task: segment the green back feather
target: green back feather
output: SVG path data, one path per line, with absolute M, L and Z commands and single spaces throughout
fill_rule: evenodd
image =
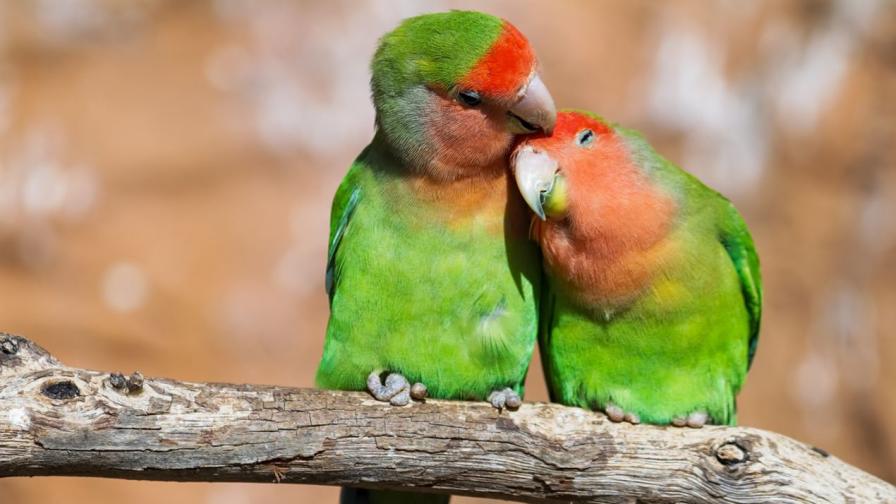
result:
M 331 303 L 332 301 L 333 291 L 336 281 L 337 270 L 336 265 L 336 253 L 350 221 L 350 219 L 361 197 L 361 191 L 360 187 L 354 187 L 350 193 L 344 191 L 338 192 L 334 199 L 333 206 L 331 213 L 331 233 L 329 243 L 328 257 L 326 269 L 325 288 Z M 348 195 L 348 199 L 344 198 Z
M 748 369 L 752 364 L 758 345 L 762 306 L 762 286 L 759 261 L 752 238 L 741 216 L 734 206 L 729 203 L 728 208 L 728 218 L 724 220 L 721 229 L 720 238 L 727 251 L 736 269 L 749 318 Z

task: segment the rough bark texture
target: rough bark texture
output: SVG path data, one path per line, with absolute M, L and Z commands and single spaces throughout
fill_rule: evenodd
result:
M 896 488 L 817 449 L 773 433 L 747 428 L 707 427 L 699 430 L 613 424 L 600 414 L 549 404 L 525 404 L 517 412 L 498 412 L 484 403 L 433 401 L 397 408 L 374 401 L 365 394 L 265 386 L 178 382 L 69 368 L 25 338 L 0 335 L 0 477 L 65 475 L 177 481 L 224 481 L 306 483 L 387 488 L 413 487 L 425 491 L 536 501 L 675 503 L 680 502 L 896 502 Z

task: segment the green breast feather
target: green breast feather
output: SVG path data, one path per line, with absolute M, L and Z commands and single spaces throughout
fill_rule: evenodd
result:
M 371 147 L 361 155 L 338 190 L 333 208 L 327 278 L 331 309 L 323 358 L 316 378 L 320 387 L 363 390 L 367 374 L 376 369 L 404 374 L 409 380 L 424 382 L 434 397 L 484 399 L 490 391 L 506 387 L 521 390 L 537 331 L 536 300 L 539 263 L 536 246 L 527 240 L 524 232 L 509 237 L 502 213 L 471 211 L 459 221 L 449 220 L 453 213 L 419 200 L 407 179 L 376 163 L 388 162 Z

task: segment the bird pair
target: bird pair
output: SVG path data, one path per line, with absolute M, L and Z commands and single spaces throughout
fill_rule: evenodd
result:
M 382 38 L 373 59 L 371 86 L 377 126 L 374 138 L 353 163 L 334 198 L 326 276 L 331 312 L 316 383 L 323 388 L 370 391 L 377 399 L 401 405 L 424 395 L 447 399 L 487 400 L 498 408 L 518 408 L 534 345 L 539 342 L 552 401 L 604 411 L 611 420 L 698 427 L 706 423 L 734 424 L 735 400 L 755 351 L 761 308 L 761 289 L 757 256 L 743 219 L 726 199 L 656 153 L 641 136 L 585 111 L 555 111 L 553 99 L 539 76 L 535 53 L 525 37 L 509 22 L 483 13 L 454 11 L 410 18 Z

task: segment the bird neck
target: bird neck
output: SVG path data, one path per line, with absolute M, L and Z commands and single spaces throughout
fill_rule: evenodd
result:
M 655 272 L 671 250 L 666 239 L 675 219 L 676 205 L 673 199 L 664 193 L 636 168 L 616 164 L 611 170 L 587 170 L 587 180 L 570 180 L 569 211 L 565 218 L 538 223 L 534 232 L 543 249 L 546 268 L 558 281 L 587 304 L 615 306 L 629 301 L 649 284 Z
M 384 198 L 394 207 L 395 215 L 426 215 L 431 222 L 442 222 L 451 227 L 463 228 L 473 221 L 485 222 L 497 232 L 504 219 L 511 180 L 507 175 L 507 165 L 501 160 L 496 160 L 492 166 L 463 177 L 445 178 L 432 176 L 431 171 L 408 167 L 389 144 L 376 137 L 369 152 L 371 164 L 383 182 Z

